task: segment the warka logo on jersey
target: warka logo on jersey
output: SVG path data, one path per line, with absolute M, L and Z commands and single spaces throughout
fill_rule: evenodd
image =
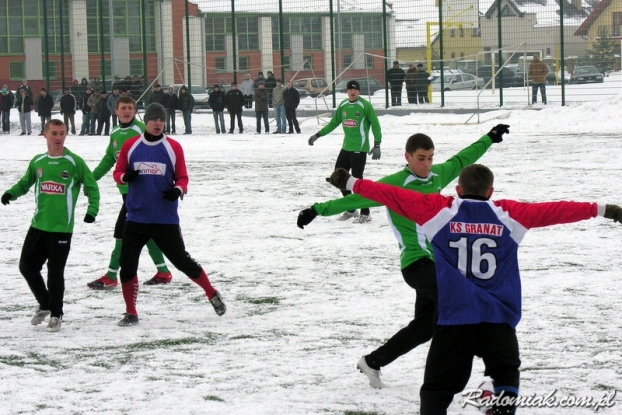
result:
M 343 121 L 343 126 L 346 127 L 352 128 L 352 127 L 356 128 L 357 126 L 357 122 L 356 120 L 348 119 Z
M 45 181 L 40 184 L 40 191 L 41 193 L 50 194 L 65 194 L 66 185 L 62 183 L 58 183 L 51 181 Z

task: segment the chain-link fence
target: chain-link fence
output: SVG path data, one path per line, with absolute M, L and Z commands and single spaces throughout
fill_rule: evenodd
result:
M 405 0 L 198 0 L 193 3 L 185 0 L 0 0 L 0 82 L 15 90 L 25 78 L 34 91 L 44 86 L 53 91 L 69 86 L 79 92 L 82 79 L 100 89 L 111 89 L 113 84 L 129 89 L 133 95 L 142 96 L 156 82 L 165 85 L 189 84 L 198 94 L 210 86 L 264 77 L 270 84 L 277 78 L 293 81 L 301 94 L 316 97 L 322 104 L 333 108 L 344 96 L 346 80 L 359 79 L 361 91 L 376 107 L 423 104 L 429 107 L 473 107 L 485 105 L 529 104 L 534 101 L 555 105 L 591 100 L 618 93 L 620 85 L 620 28 L 622 24 L 622 4 L 612 0 L 431 0 L 416 2 Z M 540 71 L 529 72 L 536 60 Z

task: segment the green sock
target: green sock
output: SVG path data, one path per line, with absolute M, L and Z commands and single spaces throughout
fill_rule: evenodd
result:
M 146 245 L 148 249 L 149 254 L 157 268 L 159 272 L 167 273 L 169 270 L 167 266 L 162 252 L 153 240 L 149 240 Z
M 107 275 L 110 280 L 116 280 L 118 271 L 120 266 L 120 255 L 122 243 L 121 239 L 116 239 L 114 248 L 112 252 L 108 270 Z

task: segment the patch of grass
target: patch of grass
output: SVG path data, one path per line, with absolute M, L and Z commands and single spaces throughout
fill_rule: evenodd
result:
M 212 395 L 207 395 L 209 396 L 204 396 L 204 400 L 207 401 L 225 402 L 224 399 L 222 399 L 216 396 Z
M 376 412 L 372 412 L 354 411 L 348 411 L 344 412 L 344 415 L 381 415 L 380 413 Z
M 251 303 L 251 304 L 262 305 L 260 304 L 278 305 L 280 304 L 280 300 L 278 298 L 274 297 L 263 297 L 265 298 L 260 298 L 248 299 L 247 301 Z

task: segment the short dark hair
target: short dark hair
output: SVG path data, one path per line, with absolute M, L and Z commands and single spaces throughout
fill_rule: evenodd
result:
M 464 195 L 486 196 L 489 189 L 493 188 L 494 179 L 494 175 L 488 167 L 480 164 L 474 164 L 464 168 L 459 175 L 458 184 L 461 188 Z
M 64 122 L 62 120 L 58 119 L 50 119 L 44 126 L 44 131 L 46 131 L 46 132 L 50 130 L 51 126 L 65 126 Z
M 415 152 L 416 150 L 421 149 L 426 150 L 430 150 L 435 148 L 432 139 L 428 136 L 422 133 L 416 133 L 408 138 L 405 149 L 407 153 L 411 154 Z
M 132 104 L 133 108 L 136 109 L 136 101 L 130 96 L 121 96 L 115 103 L 115 109 L 118 109 L 121 103 L 122 104 Z

